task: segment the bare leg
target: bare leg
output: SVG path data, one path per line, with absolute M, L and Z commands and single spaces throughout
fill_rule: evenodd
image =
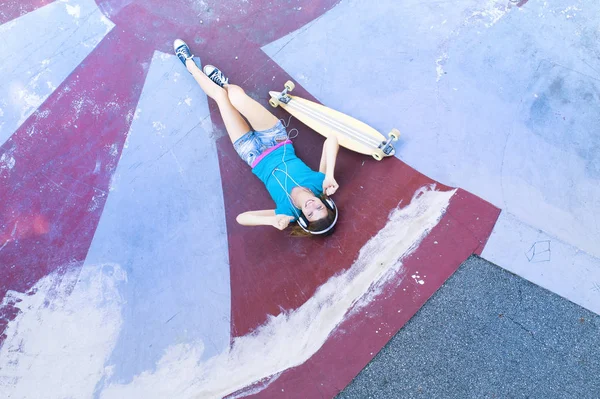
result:
M 222 88 L 209 79 L 197 66 L 192 60 L 186 60 L 186 67 L 203 90 L 209 97 L 216 101 L 230 139 L 233 143 L 247 132 L 251 130 L 249 126 L 241 115 L 239 111 L 234 107 L 230 101 L 226 90 Z
M 241 87 L 229 83 L 226 87 L 231 104 L 247 119 L 254 130 L 258 131 L 270 129 L 278 122 L 278 119 L 269 111 L 259 103 L 247 95 Z

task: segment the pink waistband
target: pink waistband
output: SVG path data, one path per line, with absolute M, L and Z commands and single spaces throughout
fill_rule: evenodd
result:
M 259 155 L 252 164 L 251 167 L 253 168 L 265 157 L 270 153 L 277 149 L 278 148 L 286 144 L 292 144 L 292 140 L 287 140 L 285 141 L 280 143 L 274 146 L 269 148 Z

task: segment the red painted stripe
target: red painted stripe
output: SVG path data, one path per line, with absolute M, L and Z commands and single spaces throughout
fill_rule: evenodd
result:
M 312 296 L 316 289 L 334 274 L 349 267 L 366 241 L 382 228 L 390 211 L 401 202 L 407 205 L 417 188 L 434 182 L 396 159 L 390 159 L 380 162 L 346 151 L 341 151 L 337 165 L 338 179 L 342 187 L 335 200 L 342 212 L 338 230 L 333 237 L 326 239 L 292 239 L 270 227 L 249 228 L 240 226 L 235 222 L 236 215 L 247 210 L 260 209 L 272 205 L 264 188 L 249 170 L 243 172 L 244 165 L 235 152 L 227 138 L 223 138 L 218 143 L 223 181 L 230 249 L 232 297 L 232 329 L 234 336 L 245 335 L 267 320 L 268 314 L 277 314 L 283 309 L 295 309 Z M 301 131 L 295 143 L 298 155 L 314 168 L 318 168 L 323 138 L 296 122 L 291 123 Z M 265 66 L 250 78 L 249 87 L 266 87 L 256 81 L 271 81 L 273 77 L 281 86 L 288 76 L 269 59 L 255 60 L 256 64 Z M 469 207 L 477 203 L 483 215 L 497 215 L 499 210 L 484 201 L 469 199 Z M 483 226 L 488 235 L 491 230 L 489 217 L 473 223 L 472 230 L 476 231 Z M 470 254 L 479 249 L 480 243 L 474 246 L 472 240 L 464 243 Z M 461 210 L 459 214 L 461 223 L 465 224 L 473 214 Z M 309 94 L 299 87 L 296 94 L 310 98 Z M 266 103 L 268 90 L 262 89 L 262 102 Z M 461 199 L 456 209 L 470 209 L 460 205 Z M 281 111 L 276 111 L 280 118 L 286 115 Z M 278 89 L 267 85 L 266 89 Z M 446 189 L 443 185 L 438 185 L 439 189 Z M 459 261 L 451 266 L 458 267 Z M 460 247 L 455 250 L 465 252 Z M 485 241 L 486 235 L 479 240 Z
M 3 199 L 0 209 L 0 231 L 4 232 L 0 242 L 9 241 L 0 253 L 0 297 L 4 297 L 6 290 L 27 291 L 42 277 L 56 270 L 71 266 L 79 267 L 85 258 L 108 194 L 110 179 L 116 168 L 142 88 L 153 51 L 150 44 L 125 27 L 113 29 L 84 61 L 2 147 L 0 152 L 9 154 L 17 161 L 13 169 L 0 171 L 0 189 Z M 4 331 L 6 324 L 15 316 L 15 308 L 5 308 L 0 317 L 0 331 Z
M 14 1 L 0 3 L 0 24 L 3 24 L 12 20 L 35 10 L 55 1 L 53 0 L 12 0 Z
M 399 275 L 396 281 L 390 281 L 382 293 L 371 303 L 363 309 L 347 318 L 328 339 L 321 349 L 304 364 L 286 371 L 275 381 L 264 390 L 257 394 L 247 397 L 266 398 L 276 397 L 284 391 L 286 398 L 333 397 L 337 394 L 359 373 L 390 339 L 421 307 L 459 266 L 467 258 L 486 240 L 494 226 L 499 210 L 477 197 L 460 189 L 453 198 L 445 216 L 423 241 L 418 249 L 403 262 L 406 277 L 402 282 Z M 410 276 L 417 272 L 427 276 L 425 285 L 416 285 Z

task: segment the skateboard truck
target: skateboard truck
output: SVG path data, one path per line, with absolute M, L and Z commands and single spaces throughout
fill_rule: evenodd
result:
M 278 94 L 277 98 L 273 97 L 269 100 L 269 104 L 273 107 L 277 107 L 280 103 L 288 104 L 292 98 L 288 96 L 288 91 L 293 91 L 295 87 L 295 84 L 291 81 L 287 81 L 284 86 L 284 90 Z
M 379 145 L 379 149 L 381 149 L 386 156 L 391 156 L 395 154 L 395 150 L 393 146 L 392 142 L 397 141 L 400 135 L 400 131 L 399 130 L 394 128 L 388 134 L 388 138 Z

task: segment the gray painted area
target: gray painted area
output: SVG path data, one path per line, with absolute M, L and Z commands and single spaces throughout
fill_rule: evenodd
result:
M 403 2 L 344 1 L 317 21 L 265 47 L 264 51 L 271 56 L 300 83 L 325 104 L 359 118 L 385 133 L 395 126 L 403 132 L 396 155 L 421 172 L 443 183 L 463 188 L 491 202 L 522 222 L 590 255 L 589 270 L 568 270 L 575 275 L 591 274 L 600 280 L 600 173 L 600 112 L 600 40 L 598 28 L 599 3 L 593 0 L 551 1 L 529 1 L 521 8 L 511 7 L 509 1 Z M 494 261 L 509 269 L 514 258 L 513 249 L 496 247 Z M 496 226 L 496 236 L 520 234 L 513 223 Z M 559 292 L 564 270 L 552 269 L 554 285 L 544 285 Z M 557 263 L 581 267 L 568 250 Z
M 75 4 L 59 1 L 47 5 L 0 26 L 0 103 L 0 146 L 4 143 L 18 128 L 69 75 L 96 46 L 114 26 L 100 11 L 93 0 L 82 0 Z M 36 132 L 27 132 L 31 135 Z M 85 93 L 80 94 L 85 97 Z
M 559 398 L 596 399 L 600 390 L 600 382 L 597 378 L 600 372 L 600 317 L 578 306 L 493 265 L 480 258 L 471 257 L 459 269 L 337 398 L 458 398 Z
M 556 293 L 600 315 L 600 260 L 580 250 L 523 223 L 507 212 L 502 212 L 495 228 L 482 254 L 484 258 L 492 262 L 501 262 L 504 268 Z
M 212 124 L 205 95 L 175 56 L 155 52 L 122 156 L 119 162 L 104 211 L 93 240 L 84 268 L 106 263 L 118 264 L 126 273 L 127 281 L 121 285 L 120 291 L 126 303 L 122 311 L 123 325 L 113 353 L 106 366 L 114 367 L 110 382 L 129 382 L 134 375 L 154 368 L 167 349 L 177 344 L 202 343 L 204 350 L 201 360 L 220 353 L 228 346 L 230 338 L 230 290 L 228 250 L 221 181 L 215 142 L 211 136 Z

